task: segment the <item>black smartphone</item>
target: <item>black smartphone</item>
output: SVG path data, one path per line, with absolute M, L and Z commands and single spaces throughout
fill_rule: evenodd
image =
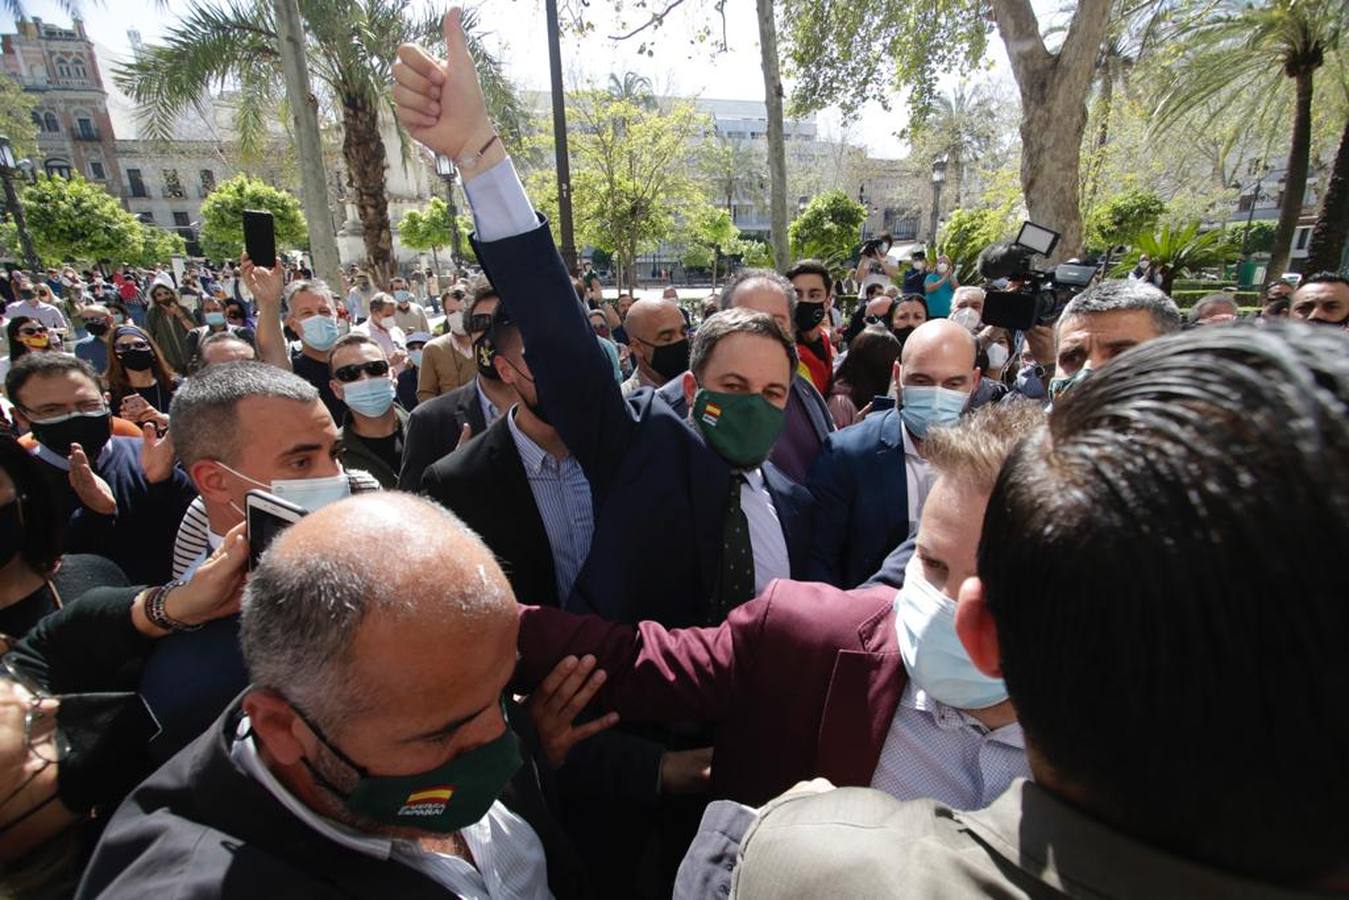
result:
M 273 215 L 270 211 L 243 210 L 243 228 L 245 249 L 251 261 L 256 265 L 266 268 L 274 267 L 276 260 L 276 250 Z
M 895 408 L 895 398 L 883 395 L 878 395 L 873 397 L 870 403 L 873 412 L 879 412 Z
M 262 490 L 251 490 L 245 496 L 245 507 L 249 548 L 249 571 L 255 569 L 263 553 L 280 532 L 306 515 L 307 510 Z

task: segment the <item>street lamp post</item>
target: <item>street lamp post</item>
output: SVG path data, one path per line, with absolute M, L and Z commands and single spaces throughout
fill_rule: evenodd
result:
M 940 208 L 940 200 L 942 188 L 945 178 L 947 163 L 945 156 L 934 159 L 931 170 L 933 191 L 933 202 L 930 220 L 930 240 L 934 251 L 936 247 Z
M 3 182 L 7 210 L 14 220 L 25 263 L 31 273 L 37 273 L 40 267 L 39 259 L 34 249 L 23 209 L 13 184 L 13 175 L 17 165 L 10 139 L 5 136 L 0 136 L 0 178 Z
M 460 266 L 460 261 L 462 257 L 461 236 L 457 219 L 457 211 L 454 198 L 454 183 L 457 175 L 453 161 L 443 154 L 436 154 L 435 161 L 437 174 L 443 179 L 446 187 L 447 215 L 448 214 L 451 239 L 452 264 L 457 273 Z

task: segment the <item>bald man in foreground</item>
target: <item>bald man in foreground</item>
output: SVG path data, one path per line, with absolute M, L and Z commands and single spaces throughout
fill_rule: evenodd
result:
M 213 726 L 137 789 L 111 819 L 80 886 L 80 897 L 501 897 L 538 898 L 581 894 L 580 876 L 564 867 L 565 845 L 543 806 L 535 775 L 512 726 L 526 731 L 528 718 L 508 711 L 503 693 L 515 666 L 518 625 L 515 599 L 491 552 L 452 513 L 412 495 L 383 492 L 337 502 L 310 515 L 280 535 L 253 573 L 243 599 L 241 641 L 252 684 Z M 348 535 L 365 534 L 364 553 L 350 554 Z
M 922 443 L 930 428 L 953 424 L 970 405 L 971 394 L 979 384 L 975 340 L 967 330 L 947 319 L 926 321 L 908 337 L 893 372 L 899 395 L 896 408 L 870 414 L 862 422 L 829 435 L 808 476 L 807 486 L 816 500 L 814 533 L 808 578 L 846 589 L 858 586 L 879 570 L 890 552 L 905 542 L 915 527 L 934 478 L 922 453 Z
M 621 386 L 623 397 L 627 397 L 641 387 L 659 388 L 688 369 L 690 358 L 690 344 L 688 338 L 688 326 L 677 304 L 670 299 L 644 299 L 632 303 L 624 323 L 635 368 L 632 375 Z

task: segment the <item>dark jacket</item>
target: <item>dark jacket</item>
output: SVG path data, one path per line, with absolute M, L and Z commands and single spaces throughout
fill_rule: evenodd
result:
M 910 532 L 906 469 L 900 416 L 893 408 L 830 435 L 806 482 L 815 500 L 815 524 L 808 578 L 847 589 L 857 586 L 877 572 L 888 553 L 904 541 Z
M 476 243 L 480 261 L 523 335 L 528 363 L 535 379 L 542 408 L 584 471 L 591 487 L 595 522 L 591 551 L 564 608 L 625 622 L 652 619 L 672 626 L 705 623 L 719 578 L 725 513 L 732 469 L 656 392 L 642 388 L 625 400 L 613 376 L 611 362 L 597 342 L 547 227 L 497 241 Z M 810 538 L 810 495 L 768 462 L 763 474 L 782 526 L 793 575 L 804 574 Z
M 441 458 L 454 450 L 458 442 L 463 424 L 467 422 L 475 436 L 486 430 L 486 422 L 477 393 L 476 378 L 453 390 L 420 403 L 410 414 L 404 436 L 404 449 L 398 484 L 400 490 L 415 492 L 419 490 L 424 470 Z
M 237 700 L 206 732 L 142 784 L 127 799 L 110 820 L 81 881 L 77 897 L 135 898 L 165 897 L 444 898 L 454 895 L 426 876 L 395 859 L 379 860 L 335 844 L 296 818 L 262 786 L 236 767 L 229 753 L 242 711 Z M 547 856 L 550 886 L 557 896 L 581 896 L 582 878 L 561 832 L 546 810 L 536 768 L 527 759 L 500 799 L 531 825 L 539 836 Z M 525 728 L 527 716 L 515 715 L 511 725 Z
M 501 564 L 518 602 L 544 606 L 559 606 L 551 548 L 505 414 L 480 435 L 425 469 L 420 486 L 422 493 L 454 512 L 483 539 Z
M 777 580 L 758 597 L 732 611 L 725 623 L 716 628 L 669 630 L 651 621 L 632 627 L 540 608 L 522 608 L 519 647 L 521 656 L 513 689 L 529 691 L 566 655 L 593 654 L 608 677 L 596 700 L 603 709 L 617 711 L 625 722 L 696 722 L 715 726 L 711 795 L 758 806 L 802 780 L 823 776 L 838 786 L 869 785 L 907 680 L 898 645 L 892 588 L 843 592 L 825 585 Z
M 398 472 L 373 450 L 365 438 L 355 432 L 349 413 L 343 423 L 341 435 L 342 445 L 341 460 L 345 468 L 364 470 L 375 478 L 383 489 L 391 489 L 397 486 Z M 406 447 L 409 414 L 396 404 L 392 407 L 396 413 L 398 430 L 402 435 Z

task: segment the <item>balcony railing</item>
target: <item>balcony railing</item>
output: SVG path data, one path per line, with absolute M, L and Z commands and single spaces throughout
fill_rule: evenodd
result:
M 185 191 L 180 187 L 171 187 L 167 186 L 162 189 L 162 195 L 164 198 L 175 199 L 181 199 L 185 197 Z
M 96 142 L 101 140 L 101 135 L 96 127 L 91 129 L 77 129 L 71 132 L 71 136 L 73 140 L 84 141 L 92 141 Z

